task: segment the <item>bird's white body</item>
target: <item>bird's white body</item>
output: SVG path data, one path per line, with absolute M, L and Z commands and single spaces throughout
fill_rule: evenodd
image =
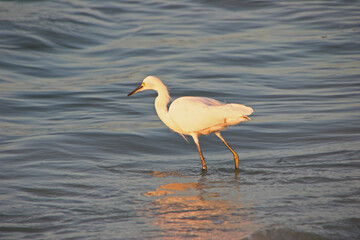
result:
M 201 97 L 182 97 L 175 100 L 169 107 L 169 113 L 170 117 L 179 128 L 182 134 L 191 135 L 196 132 L 199 135 L 206 135 L 210 133 L 225 130 L 228 126 L 236 124 L 240 122 L 249 120 L 246 116 L 252 114 L 252 109 L 243 105 L 237 104 L 225 104 L 213 99 Z
M 168 109 L 168 104 L 170 100 L 170 96 L 166 87 L 159 78 L 148 76 L 143 82 L 141 86 L 131 92 L 128 96 L 140 91 L 153 89 L 159 93 L 155 100 L 155 109 L 160 119 L 172 130 L 182 135 L 188 135 L 192 136 L 197 146 L 203 165 L 203 169 L 206 169 L 206 165 L 202 155 L 197 136 L 209 134 L 213 132 L 221 139 L 232 152 L 234 155 L 236 169 L 238 165 L 238 159 L 237 155 L 230 147 L 220 135 L 220 131 L 224 131 L 227 127 L 251 119 L 246 116 L 252 114 L 253 109 L 244 105 L 232 103 L 226 104 L 210 98 L 200 97 L 192 97 L 188 96 L 179 98 L 172 102 Z

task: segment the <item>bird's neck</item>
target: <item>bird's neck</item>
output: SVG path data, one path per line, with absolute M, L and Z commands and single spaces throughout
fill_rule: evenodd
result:
M 167 106 L 170 100 L 170 96 L 168 91 L 165 85 L 164 85 L 160 87 L 162 88 L 156 90 L 158 93 L 158 95 L 155 100 L 155 107 L 157 114 L 163 123 L 171 129 L 174 130 L 173 127 L 173 123 L 168 113 L 168 106 Z

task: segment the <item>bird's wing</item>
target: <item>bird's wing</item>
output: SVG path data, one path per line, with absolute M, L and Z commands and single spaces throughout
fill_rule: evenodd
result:
M 226 126 L 231 125 L 241 122 L 239 120 L 234 124 L 232 119 L 231 122 L 227 122 L 227 119 L 231 119 L 243 117 L 252 113 L 252 109 L 243 105 L 237 104 L 225 104 L 213 99 L 208 98 L 196 97 L 182 97 L 175 100 L 170 106 L 169 110 L 169 114 L 171 118 L 183 132 L 185 134 L 192 132 L 200 131 L 206 129 L 216 126 L 222 125 Z M 245 122 L 245 119 L 241 120 Z

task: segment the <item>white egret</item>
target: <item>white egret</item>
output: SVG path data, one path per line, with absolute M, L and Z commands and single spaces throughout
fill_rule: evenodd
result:
M 167 88 L 159 78 L 152 76 L 148 76 L 143 81 L 141 85 L 128 94 L 128 96 L 144 90 L 155 90 L 158 94 L 155 100 L 155 108 L 158 115 L 164 124 L 172 130 L 180 134 L 186 139 L 183 135 L 190 135 L 193 139 L 197 147 L 202 163 L 202 169 L 206 170 L 207 168 L 199 143 L 198 137 L 202 135 L 206 135 L 214 132 L 229 149 L 233 153 L 235 164 L 235 169 L 238 169 L 239 158 L 237 154 L 229 145 L 220 134 L 220 131 L 224 130 L 228 127 L 250 119 L 247 115 L 252 114 L 253 109 L 244 105 L 233 103 L 225 104 L 211 98 L 199 97 L 191 97 L 189 96 L 181 97 L 172 102 L 168 109 L 167 107 L 170 100 L 170 96 L 168 92 Z

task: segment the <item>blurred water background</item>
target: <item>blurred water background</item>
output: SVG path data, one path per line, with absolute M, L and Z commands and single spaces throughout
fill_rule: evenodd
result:
M 0 2 L 0 239 L 246 239 L 251 240 L 278 239 L 360 239 L 360 1 L 280 1 L 224 0 L 176 1 L 154 0 L 145 1 L 19 0 Z M 232 155 L 216 136 L 200 137 L 209 170 L 203 174 L 196 147 L 191 140 L 189 145 L 178 135 L 169 131 L 157 117 L 153 104 L 155 93 L 149 91 L 126 97 L 147 75 L 157 75 L 167 84 L 173 99 L 185 95 L 206 96 L 222 101 L 246 104 L 255 110 L 251 121 L 233 127 L 222 134 L 240 155 L 240 173 L 234 173 Z

